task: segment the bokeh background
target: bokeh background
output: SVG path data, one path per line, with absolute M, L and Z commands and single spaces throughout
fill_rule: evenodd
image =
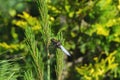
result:
M 71 57 L 65 56 L 65 71 L 63 71 L 63 74 L 64 80 L 120 80 L 120 0 L 47 0 L 47 4 L 49 17 L 49 22 L 52 32 L 56 35 L 60 32 L 62 32 L 63 36 L 64 40 L 65 39 L 64 43 L 64 47 L 70 52 L 72 56 Z M 39 10 L 38 10 L 37 6 L 33 0 L 0 0 L 0 80 L 8 80 L 7 77 L 11 75 L 13 78 L 9 79 L 12 80 L 23 80 L 24 74 L 23 74 L 26 69 L 27 68 L 32 66 L 33 65 L 28 65 L 27 61 L 32 62 L 32 61 L 29 57 L 28 50 L 26 49 L 25 40 L 26 42 L 25 35 L 25 28 L 29 26 L 31 27 L 34 32 L 39 45 L 42 36 L 40 32 L 42 30 L 39 18 L 40 16 Z M 55 73 L 53 68 L 51 68 L 51 80 L 56 80 Z M 45 60 L 47 55 L 43 55 Z M 54 65 L 54 61 L 53 59 L 53 63 Z M 52 64 L 52 59 L 51 62 Z

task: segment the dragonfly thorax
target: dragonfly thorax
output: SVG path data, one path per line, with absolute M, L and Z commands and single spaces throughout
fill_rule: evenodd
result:
M 54 40 L 56 39 L 51 39 L 52 43 L 57 47 L 60 47 L 61 44 L 60 41 Z

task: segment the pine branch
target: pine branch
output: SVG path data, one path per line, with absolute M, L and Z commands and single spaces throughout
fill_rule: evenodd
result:
M 42 32 L 42 36 L 45 46 L 45 50 L 46 48 L 45 52 L 46 51 L 48 59 L 47 60 L 47 80 L 50 80 L 50 55 L 49 51 L 50 39 L 52 32 L 51 34 L 51 30 L 49 24 L 49 19 L 47 5 L 47 1 L 45 0 L 34 0 L 37 4 L 38 10 L 39 8 L 40 16 L 40 21 L 42 29 L 41 34 Z
M 64 55 L 59 49 L 56 54 L 56 67 L 55 65 L 56 69 L 57 80 L 63 80 L 62 73 L 63 73 L 64 65 Z M 58 36 L 58 40 L 62 41 L 63 45 L 64 43 L 64 41 L 62 33 L 58 33 L 57 36 Z
M 19 76 L 18 72 L 19 74 L 20 66 L 18 66 L 18 64 L 11 62 L 9 62 L 5 60 L 0 60 L 0 80 L 17 80 L 18 75 Z
M 29 50 L 33 61 L 33 65 L 35 69 L 37 76 L 38 79 L 41 80 L 45 80 L 43 79 L 44 73 L 44 64 L 42 60 L 43 60 L 40 52 L 37 47 L 37 46 L 34 34 L 32 31 L 33 30 L 29 27 L 27 27 L 25 33 L 26 31 L 26 36 L 27 40 L 26 45 L 28 49 Z M 29 76 L 28 75 L 28 77 L 29 77 Z

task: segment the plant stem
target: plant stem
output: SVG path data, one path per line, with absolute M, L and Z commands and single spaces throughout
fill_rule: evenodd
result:
M 35 0 L 37 3 L 38 8 L 39 8 L 40 15 L 41 21 L 40 19 L 42 30 L 42 37 L 45 45 L 46 51 L 45 51 L 47 54 L 47 80 L 50 80 L 50 59 L 49 46 L 51 34 L 51 30 L 49 26 L 49 20 L 48 13 L 47 4 L 47 0 Z
M 48 74 L 47 72 L 48 75 L 47 80 L 50 80 L 50 58 L 48 53 L 48 58 L 47 65 L 48 63 L 47 68 L 48 72 L 47 70 Z

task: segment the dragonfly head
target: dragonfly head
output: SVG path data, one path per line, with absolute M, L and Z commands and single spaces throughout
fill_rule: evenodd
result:
M 54 45 L 59 48 L 60 44 L 61 45 L 60 41 L 59 41 L 55 39 L 51 39 L 51 41 L 53 44 Z

